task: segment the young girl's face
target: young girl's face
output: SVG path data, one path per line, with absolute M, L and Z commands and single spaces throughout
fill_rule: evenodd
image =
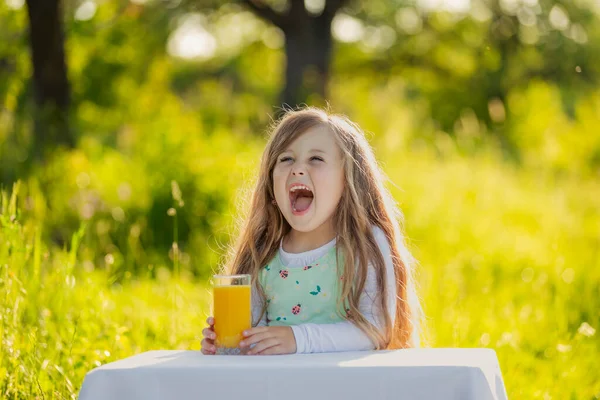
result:
M 330 219 L 340 200 L 344 186 L 344 173 L 340 147 L 336 142 L 332 132 L 325 126 L 317 126 L 308 130 L 295 139 L 285 151 L 278 155 L 273 172 L 273 179 L 275 198 L 277 204 L 287 221 L 293 229 L 303 232 L 311 232 Z

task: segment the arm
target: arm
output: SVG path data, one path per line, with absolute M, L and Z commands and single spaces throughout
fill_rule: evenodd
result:
M 260 319 L 263 306 L 263 302 L 255 286 L 253 286 L 252 289 L 251 301 L 252 315 L 252 326 L 267 326 L 266 313 L 264 313 Z
M 349 321 L 344 321 L 333 324 L 304 324 L 292 326 L 297 346 L 297 353 L 307 353 L 326 352 L 372 350 L 376 347 L 362 330 Z M 364 289 L 359 301 L 359 310 L 369 322 L 379 329 L 383 329 L 384 321 L 382 307 L 374 269 L 370 263 Z M 390 248 L 384 233 L 380 229 L 375 228 L 374 235 L 384 259 L 386 269 L 387 293 L 387 306 L 390 314 L 392 325 L 395 320 L 396 294 L 394 266 L 392 262 Z

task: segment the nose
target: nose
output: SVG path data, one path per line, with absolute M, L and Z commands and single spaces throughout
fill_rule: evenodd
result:
M 303 176 L 305 172 L 300 169 L 297 168 L 293 170 L 292 173 L 295 176 Z
M 305 174 L 305 166 L 300 162 L 296 163 L 294 163 L 292 167 L 292 175 L 295 176 L 304 176 Z

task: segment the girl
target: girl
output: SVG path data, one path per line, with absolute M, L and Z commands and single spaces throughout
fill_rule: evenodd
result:
M 258 181 L 253 193 L 250 214 L 225 268 L 229 274 L 252 274 L 253 328 L 244 332 L 240 347 L 250 354 L 280 354 L 406 348 L 419 346 L 418 327 L 420 309 L 412 274 L 412 259 L 405 245 L 398 223 L 401 215 L 390 194 L 382 184 L 383 176 L 361 129 L 344 116 L 331 115 L 315 107 L 286 113 L 274 128 L 263 154 Z M 209 327 L 203 330 L 202 354 L 215 354 L 214 318 L 207 319 Z

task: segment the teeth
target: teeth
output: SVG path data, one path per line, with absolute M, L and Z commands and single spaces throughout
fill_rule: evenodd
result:
M 295 186 L 290 189 L 290 192 L 293 192 L 297 190 L 302 189 L 307 190 L 312 192 L 312 190 L 306 186 L 302 185 L 297 185 L 299 186 Z

